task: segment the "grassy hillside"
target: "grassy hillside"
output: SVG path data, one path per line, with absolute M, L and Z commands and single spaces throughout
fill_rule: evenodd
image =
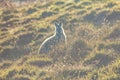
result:
M 0 7 L 0 80 L 120 80 L 120 5 L 120 1 L 118 0 L 65 0 L 49 0 L 48 2 L 44 2 L 28 3 L 22 6 L 11 6 L 10 8 L 6 7 Z M 54 22 L 58 22 L 62 22 L 67 36 L 67 44 L 62 44 L 58 45 L 57 49 L 55 49 L 48 54 L 37 54 L 39 48 L 41 44 L 45 39 L 54 34 Z

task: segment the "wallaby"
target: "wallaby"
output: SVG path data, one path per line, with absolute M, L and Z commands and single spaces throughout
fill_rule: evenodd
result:
M 61 23 L 57 24 L 59 23 L 55 23 L 55 31 L 54 35 L 50 37 L 45 40 L 44 40 L 39 49 L 39 52 L 37 53 L 41 54 L 45 53 L 46 55 L 48 53 L 56 47 L 54 46 L 61 44 L 62 43 L 66 43 L 66 35 L 63 28 L 63 24 Z

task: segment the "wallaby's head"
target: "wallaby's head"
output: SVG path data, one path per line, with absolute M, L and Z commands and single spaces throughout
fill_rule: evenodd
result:
M 63 31 L 63 24 L 61 23 L 55 23 L 55 27 L 56 33 L 63 33 L 64 29 Z

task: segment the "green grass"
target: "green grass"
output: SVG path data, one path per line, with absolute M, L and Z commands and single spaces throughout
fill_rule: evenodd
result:
M 16 7 L 12 9 L 4 7 L 5 8 L 0 8 L 0 80 L 119 80 L 120 78 L 120 49 L 120 22 L 120 0 L 103 0 L 99 1 L 93 0 L 67 0 L 69 1 L 61 0 L 57 0 L 52 2 L 40 3 L 39 1 L 36 3 L 28 3 L 25 5 L 20 7 Z M 67 44 L 60 44 L 53 50 L 48 54 L 43 55 L 41 54 L 38 55 L 38 50 L 40 46 L 43 41 L 54 33 L 54 21 L 61 21 L 64 25 L 65 32 L 67 36 Z

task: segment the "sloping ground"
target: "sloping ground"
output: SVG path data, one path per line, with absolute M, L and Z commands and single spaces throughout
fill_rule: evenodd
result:
M 105 0 L 98 1 L 92 0 L 86 0 L 82 1 L 78 0 L 71 0 L 67 1 L 61 0 L 52 1 L 47 3 L 41 4 L 40 2 L 32 4 L 28 4 L 27 6 L 17 7 L 13 9 L 0 8 L 0 80 L 119 80 L 120 78 L 120 34 L 120 5 L 119 7 L 120 1 L 118 0 L 114 1 L 114 0 L 105 1 Z M 67 36 L 67 44 L 63 44 L 59 45 L 57 51 L 51 51 L 51 53 L 46 55 L 39 55 L 37 54 L 39 47 L 43 40 L 52 35 L 54 30 L 54 22 L 59 21 L 63 22 L 65 31 Z

